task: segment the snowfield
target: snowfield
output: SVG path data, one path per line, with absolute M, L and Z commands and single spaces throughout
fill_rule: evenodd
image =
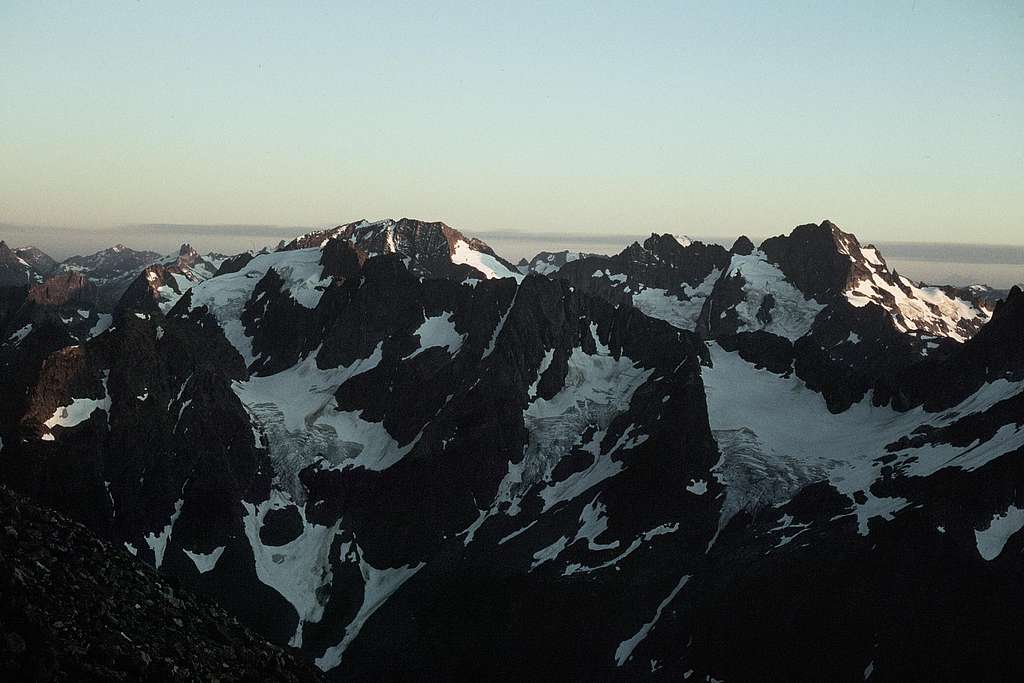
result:
M 353 377 L 376 368 L 383 355 L 380 343 L 369 357 L 338 368 L 322 369 L 317 364 L 318 349 L 292 367 L 269 376 L 253 376 L 247 381 L 233 383 L 232 388 L 267 438 L 270 454 L 281 482 L 296 500 L 303 501 L 304 495 L 297 477 L 299 471 L 321 455 L 338 467 L 363 467 L 376 470 L 385 469 L 396 462 L 414 446 L 415 441 L 402 447 L 391 437 L 382 423 L 363 420 L 358 413 L 338 410 L 334 395 L 340 386 Z
M 980 412 L 1024 390 L 1024 383 L 1001 380 L 988 384 L 950 411 L 930 414 L 919 408 L 903 413 L 884 407 L 872 406 L 868 396 L 841 414 L 829 413 L 823 397 L 794 377 L 785 378 L 757 368 L 712 342 L 710 349 L 714 367 L 703 369 L 710 423 L 724 457 L 716 468 L 716 475 L 728 488 L 723 517 L 745 507 L 782 502 L 808 482 L 825 480 L 851 499 L 851 514 L 856 514 L 860 533 L 866 534 L 870 517 L 890 517 L 908 504 L 901 498 L 876 498 L 869 489 L 880 476 L 883 455 L 897 456 L 890 464 L 910 476 L 927 476 L 947 466 L 972 470 L 1024 444 L 1024 427 L 1004 426 L 987 442 L 958 447 L 947 444 L 931 445 L 888 453 L 885 447 L 923 425 L 945 426 L 964 416 Z M 852 496 L 862 492 L 865 502 L 857 504 Z
M 694 287 L 684 284 L 683 293 L 684 298 L 670 294 L 666 290 L 652 287 L 645 287 L 632 295 L 633 305 L 642 312 L 651 317 L 663 320 L 679 328 L 691 331 L 695 330 L 703 306 L 721 275 L 721 271 L 716 268 L 698 286 Z
M 251 365 L 254 359 L 251 339 L 245 333 L 240 318 L 257 285 L 270 269 L 274 269 L 284 282 L 283 288 L 299 304 L 308 309 L 316 308 L 331 278 L 323 278 L 321 262 L 322 253 L 318 247 L 298 250 L 261 254 L 257 256 L 238 272 L 226 274 L 198 283 L 191 287 L 192 295 L 190 304 L 193 309 L 205 306 L 220 324 L 228 340 L 241 354 L 247 365 Z
M 826 307 L 812 298 L 808 298 L 787 280 L 780 269 L 768 262 L 766 255 L 758 249 L 748 255 L 733 255 L 724 277 L 742 276 L 745 283 L 743 287 L 744 300 L 734 307 L 740 322 L 738 332 L 763 330 L 794 341 L 808 333 L 816 317 Z M 758 319 L 758 313 L 765 299 L 769 295 L 775 300 L 770 312 L 770 321 L 765 323 Z

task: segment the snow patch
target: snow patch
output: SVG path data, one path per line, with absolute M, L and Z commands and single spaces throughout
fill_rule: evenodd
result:
M 75 426 L 89 419 L 93 412 L 97 410 L 105 410 L 109 415 L 111 401 L 107 387 L 107 379 L 109 375 L 109 369 L 103 372 L 102 382 L 104 395 L 101 399 L 81 398 L 73 398 L 70 404 L 58 407 L 50 418 L 43 423 L 46 428 L 50 430 L 57 426 L 67 428 Z M 51 434 L 51 438 L 45 440 L 53 440 Z
M 696 495 L 701 496 L 707 492 L 707 482 L 704 480 L 691 480 L 690 484 L 686 486 L 686 490 Z
M 263 583 L 277 592 L 295 608 L 299 619 L 297 629 L 290 643 L 294 647 L 301 646 L 303 624 L 319 622 L 322 617 L 326 599 L 322 588 L 331 584 L 333 578 L 329 558 L 329 553 L 340 522 L 328 527 L 309 522 L 306 518 L 304 507 L 296 506 L 302 521 L 302 531 L 298 537 L 283 546 L 264 547 L 259 535 L 266 513 L 272 509 L 281 509 L 294 504 L 285 492 L 274 490 L 268 500 L 255 505 L 243 500 L 242 504 L 246 513 L 243 519 L 245 533 L 253 552 L 257 577 Z
M 220 557 L 225 549 L 222 545 L 207 554 L 197 553 L 185 549 L 184 552 L 192 561 L 200 573 L 206 573 L 214 569 Z
M 499 337 L 503 329 L 507 319 L 515 304 L 519 291 L 518 287 L 508 307 L 499 319 L 492 334 L 491 338 L 481 358 L 483 360 L 490 356 L 494 350 Z
M 346 649 L 357 636 L 365 623 L 402 585 L 416 574 L 426 563 L 396 568 L 378 569 L 370 565 L 359 552 L 359 565 L 364 584 L 363 601 L 357 614 L 347 627 L 342 641 L 326 650 L 323 655 L 315 660 L 315 665 L 325 672 L 336 668 L 341 662 Z
M 449 312 L 435 316 L 427 317 L 414 333 L 420 340 L 420 347 L 405 358 L 408 359 L 414 358 L 429 348 L 438 347 L 445 348 L 450 355 L 454 355 L 460 350 L 465 339 L 465 335 L 459 334 L 452 319 L 453 313 Z
M 1000 555 L 1010 537 L 1024 527 L 1024 510 L 1011 505 L 1001 514 L 994 515 L 987 529 L 975 531 L 976 543 L 979 554 L 985 561 L 992 561 Z
M 468 243 L 460 239 L 456 244 L 451 257 L 453 263 L 469 265 L 479 271 L 488 279 L 514 278 L 520 283 L 524 277 L 519 271 L 511 270 L 504 265 L 494 256 L 472 249 Z
M 620 543 L 616 540 L 609 543 L 599 543 L 596 539 L 606 532 L 608 528 L 607 509 L 605 505 L 597 501 L 598 495 L 588 505 L 584 506 L 579 517 L 580 526 L 572 540 L 564 536 L 549 546 L 538 551 L 533 556 L 534 560 L 531 566 L 531 571 L 545 562 L 556 559 L 563 550 L 580 540 L 586 540 L 588 549 L 592 551 L 612 550 L 619 547 Z
M 676 532 L 679 527 L 678 523 L 663 524 L 636 536 L 627 548 L 611 559 L 594 566 L 587 566 L 576 563 L 568 564 L 562 574 L 568 576 L 576 573 L 585 572 L 589 573 L 617 565 L 622 560 L 631 554 L 643 544 L 651 541 L 655 537 Z
M 463 531 L 458 533 L 457 536 L 466 536 L 463 542 L 464 546 L 468 546 L 468 544 L 472 542 L 476 532 L 482 525 L 490 515 L 491 511 L 489 510 L 479 510 L 479 517 L 468 527 Z
M 636 634 L 620 643 L 615 654 L 616 667 L 620 667 L 629 659 L 637 645 L 645 639 L 661 617 L 664 610 L 678 594 L 691 578 L 689 575 L 684 575 L 673 590 L 669 594 L 658 606 L 655 614 L 651 621 L 644 624 Z
M 738 331 L 752 331 L 763 330 L 794 341 L 808 333 L 816 317 L 826 307 L 811 298 L 806 298 L 803 293 L 787 280 L 781 270 L 769 262 L 763 252 L 757 250 L 748 255 L 733 255 L 729 267 L 724 276 L 728 278 L 740 275 L 744 281 L 743 292 L 745 298 L 734 307 L 739 320 Z M 765 322 L 757 317 L 768 295 L 775 301 L 769 312 L 769 320 Z
M 33 329 L 33 325 L 30 323 L 12 333 L 8 339 L 10 341 L 17 345 L 29 335 Z
M 554 356 L 554 349 L 547 349 L 542 359 L 537 371 L 536 378 L 529 388 L 528 391 L 528 398 L 531 400 L 537 397 L 537 389 L 542 376 L 547 370 L 549 368 Z
M 174 505 L 174 509 L 166 526 L 158 533 L 149 533 L 144 539 L 149 547 L 153 550 L 155 558 L 154 568 L 159 569 L 162 563 L 166 548 L 172 534 L 174 525 L 180 515 L 184 500 L 180 498 Z
M 632 295 L 633 305 L 646 315 L 665 321 L 678 328 L 693 331 L 705 302 L 710 295 L 721 274 L 720 270 L 716 268 L 695 288 L 684 282 L 681 294 L 669 294 L 667 290 L 653 287 L 646 287 Z

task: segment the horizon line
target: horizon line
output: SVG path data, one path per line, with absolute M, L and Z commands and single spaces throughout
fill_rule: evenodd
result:
M 78 232 L 98 234 L 129 230 L 148 232 L 160 230 L 174 230 L 190 234 L 244 238 L 262 236 L 273 238 L 284 232 L 298 236 L 310 231 L 327 230 L 353 222 L 324 222 L 306 225 L 261 223 L 190 223 L 156 222 L 124 223 L 111 226 L 94 227 L 51 224 L 44 223 L 38 224 L 0 221 L 0 231 L 49 230 L 70 230 Z M 783 232 L 722 234 L 696 233 L 647 229 L 634 232 L 622 232 L 606 233 L 578 230 L 549 231 L 524 228 L 467 229 L 442 221 L 425 221 L 442 223 L 465 233 L 470 237 L 531 240 L 537 242 L 559 242 L 576 241 L 584 244 L 591 243 L 609 244 L 622 242 L 626 247 L 634 241 L 640 241 L 653 234 L 661 235 L 668 234 L 693 240 L 735 240 L 744 235 L 755 242 L 790 233 L 796 225 Z M 852 234 L 866 247 L 870 244 L 905 245 L 953 245 L 967 247 L 1007 247 L 1024 250 L 1024 243 L 947 240 L 926 241 L 922 240 L 876 239 L 862 241 L 857 231 L 850 231 L 839 227 Z M 372 221 L 380 219 L 356 219 Z

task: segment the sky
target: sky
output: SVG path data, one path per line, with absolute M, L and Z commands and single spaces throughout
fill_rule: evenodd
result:
M 930 2 L 926 1 L 725 3 L 649 2 L 451 3 L 61 2 L 1 0 L 0 15 L 0 236 L 53 235 L 66 252 L 125 235 L 141 249 L 147 236 L 179 240 L 172 226 L 188 226 L 190 242 L 260 244 L 258 237 L 367 218 L 406 216 L 444 221 L 471 235 L 530 236 L 537 242 L 608 240 L 622 234 L 771 235 L 827 217 L 867 241 L 961 242 L 1024 245 L 1024 2 Z

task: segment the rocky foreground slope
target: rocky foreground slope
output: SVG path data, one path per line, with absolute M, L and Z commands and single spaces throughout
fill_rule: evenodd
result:
M 103 541 L 81 525 L 34 504 L 4 487 L 0 487 L 0 676 L 9 681 L 137 681 L 248 680 L 319 681 L 318 671 L 294 653 L 267 643 L 214 604 L 182 589 L 124 551 Z
M 988 677 L 1021 671 L 1017 649 L 1011 623 L 1021 605 L 1024 546 L 1020 459 L 1024 445 L 1024 294 L 1014 288 L 996 308 L 963 292 L 920 286 L 890 272 L 880 254 L 826 221 L 756 245 L 742 237 L 729 249 L 657 235 L 612 257 L 542 258 L 545 273 L 520 273 L 485 246 L 442 224 L 404 220 L 354 223 L 300 237 L 272 252 L 231 257 L 210 276 L 171 293 L 155 282 L 122 299 L 105 330 L 81 337 L 57 302 L 9 300 L 0 347 L 0 479 L 77 519 L 193 591 L 212 597 L 264 636 L 299 648 L 330 678 L 426 677 L 885 680 L 927 677 Z

